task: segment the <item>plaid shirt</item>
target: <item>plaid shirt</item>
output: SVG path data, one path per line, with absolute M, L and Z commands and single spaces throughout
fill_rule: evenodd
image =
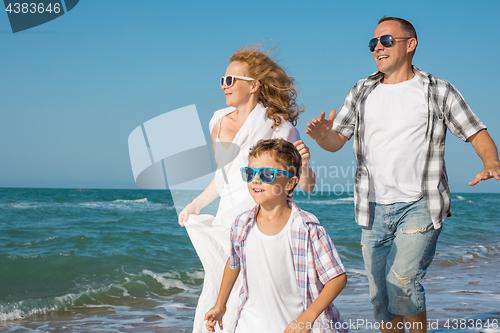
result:
M 480 120 L 471 110 L 465 100 L 456 88 L 449 82 L 435 77 L 413 66 L 413 70 L 424 90 L 428 113 L 425 140 L 425 159 L 422 173 L 421 190 L 435 228 L 440 228 L 445 218 L 450 215 L 450 196 L 444 159 L 446 131 L 448 129 L 455 135 L 465 141 L 480 130 L 486 128 Z M 359 81 L 349 92 L 343 105 L 336 116 L 333 127 L 335 131 L 350 139 L 354 134 L 353 149 L 358 165 L 355 177 L 355 208 L 356 222 L 362 226 L 369 226 L 369 173 L 364 161 L 363 144 L 363 138 L 360 132 L 361 116 L 368 95 L 380 82 L 383 77 L 383 73 L 377 72 L 367 78 Z
M 324 286 L 331 279 L 345 273 L 345 269 L 327 232 L 314 215 L 302 210 L 292 202 L 292 219 L 291 228 L 294 268 L 299 288 L 302 295 L 304 310 L 318 297 Z M 237 323 L 242 309 L 248 298 L 248 292 L 246 268 L 246 249 L 245 244 L 249 229 L 255 225 L 259 204 L 251 210 L 243 213 L 236 218 L 231 230 L 231 252 L 229 267 L 234 270 L 240 265 L 243 281 L 243 285 L 240 291 L 240 303 L 238 309 Z M 326 310 L 319 316 L 313 327 L 320 327 L 322 333 L 333 332 L 349 332 L 347 328 L 342 328 L 343 320 L 332 302 Z

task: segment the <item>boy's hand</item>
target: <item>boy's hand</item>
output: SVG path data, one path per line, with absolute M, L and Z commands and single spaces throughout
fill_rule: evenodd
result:
M 210 332 L 215 332 L 215 326 L 218 321 L 219 327 L 222 331 L 223 329 L 222 318 L 226 310 L 226 307 L 219 307 L 215 306 L 207 312 L 204 319 L 207 320 L 206 325 L 207 330 L 212 331 Z
M 307 333 L 313 328 L 314 320 L 316 319 L 310 318 L 308 317 L 306 312 L 304 312 L 296 319 L 291 322 L 287 327 L 284 332 L 285 333 Z

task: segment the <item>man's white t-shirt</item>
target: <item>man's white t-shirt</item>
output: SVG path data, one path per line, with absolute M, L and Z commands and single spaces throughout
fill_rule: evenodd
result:
M 248 294 L 248 299 L 242 309 L 235 333 L 276 332 L 283 332 L 290 323 L 304 312 L 304 308 L 294 268 L 290 225 L 293 219 L 291 215 L 285 227 L 276 235 L 269 236 L 262 233 L 258 228 L 256 224 L 249 230 L 246 241 L 246 258 Z
M 382 204 L 389 204 L 397 202 L 411 202 L 419 199 L 422 195 L 421 186 L 422 173 L 424 160 L 424 141 L 427 122 L 427 108 L 423 88 L 415 75 L 413 79 L 396 84 L 378 84 L 366 99 L 362 122 L 361 133 L 363 137 L 365 160 L 370 176 L 370 202 L 376 202 Z

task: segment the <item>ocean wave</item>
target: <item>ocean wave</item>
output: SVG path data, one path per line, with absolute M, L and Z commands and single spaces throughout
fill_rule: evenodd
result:
M 0 301 L 0 321 L 8 321 L 26 318 L 35 315 L 45 314 L 56 311 L 68 311 L 75 307 L 117 306 L 121 300 L 126 303 L 128 299 L 148 298 L 151 296 L 157 296 L 160 294 L 164 296 L 182 293 L 193 294 L 197 292 L 200 288 L 195 279 L 203 278 L 203 271 L 155 273 L 149 270 L 143 270 L 141 274 L 136 275 L 132 274 L 127 274 L 122 283 L 113 283 L 105 286 L 97 287 L 83 287 L 87 290 L 81 292 L 71 293 L 61 296 L 51 296 L 42 298 L 22 300 L 4 303 Z M 152 283 L 151 277 L 157 282 Z M 171 290 L 166 295 L 165 290 Z M 115 300 L 110 303 L 110 298 Z
M 145 198 L 135 199 L 128 200 L 126 199 L 118 199 L 111 201 L 101 200 L 103 201 L 77 202 L 67 202 L 63 203 L 59 202 L 42 202 L 38 201 L 28 202 L 13 202 L 0 204 L 0 208 L 27 210 L 50 209 L 56 208 L 57 209 L 87 208 L 94 209 L 109 209 L 132 210 L 171 210 L 175 208 L 172 204 L 152 202 Z
M 294 202 L 301 204 L 309 204 L 328 205 L 349 204 L 350 204 L 354 203 L 354 197 L 349 197 L 345 198 L 341 198 L 332 200 L 297 200 Z
M 155 211 L 156 210 L 171 210 L 175 208 L 174 206 L 168 204 L 162 203 L 149 202 L 146 197 L 142 199 L 132 200 L 127 200 L 119 199 L 112 201 L 101 201 L 80 203 L 79 205 L 82 207 L 92 209 L 130 210 L 136 211 L 139 210 Z
M 186 274 L 187 278 L 188 279 L 184 278 L 184 283 L 182 280 L 181 272 L 171 272 L 159 274 L 153 272 L 149 270 L 142 270 L 142 274 L 153 278 L 162 285 L 165 289 L 176 288 L 181 289 L 187 291 L 192 291 L 195 289 L 185 283 L 194 284 L 194 278 Z
M 348 272 L 350 276 L 367 276 L 366 270 L 358 269 L 356 269 L 348 268 L 347 271 Z
M 9 247 L 30 247 L 35 246 L 41 243 L 51 242 L 51 241 L 59 239 L 59 237 L 55 236 L 53 237 L 47 237 L 49 238 L 34 241 L 21 243 L 12 243 L 4 245 L 4 247 L 8 248 Z
M 436 259 L 451 262 L 467 263 L 485 259 L 496 258 L 500 255 L 500 246 L 468 245 L 462 246 L 450 246 L 449 249 L 444 251 L 442 250 L 436 255 Z
M 126 200 L 118 199 L 113 201 L 113 202 L 117 202 L 132 203 L 148 203 L 148 199 L 146 198 L 141 198 L 143 199 L 130 200 Z
M 78 301 L 86 296 L 91 299 L 93 294 L 103 293 L 109 290 L 111 286 L 95 289 L 88 288 L 90 289 L 80 293 L 70 293 L 62 296 L 42 298 L 40 299 L 31 299 L 14 302 L 10 302 L 6 304 L 0 304 L 0 321 L 6 321 L 26 318 L 34 315 L 45 314 L 55 311 L 62 310 L 66 310 L 78 304 Z

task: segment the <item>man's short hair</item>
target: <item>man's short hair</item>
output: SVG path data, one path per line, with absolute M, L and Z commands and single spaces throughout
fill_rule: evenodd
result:
M 389 21 L 396 21 L 400 23 L 403 31 L 406 35 L 405 37 L 415 38 L 418 42 L 417 34 L 415 29 L 413 25 L 408 21 L 407 20 L 395 17 L 388 17 L 384 16 L 383 18 L 379 20 L 378 24 L 381 24 L 382 22 Z

